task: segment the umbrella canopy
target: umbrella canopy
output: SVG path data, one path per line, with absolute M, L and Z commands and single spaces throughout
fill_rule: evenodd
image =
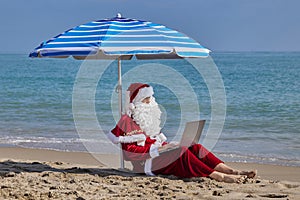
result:
M 197 57 L 207 57 L 210 51 L 202 46 L 197 42 L 184 34 L 166 27 L 162 25 L 140 20 L 124 18 L 119 14 L 114 18 L 94 21 L 72 28 L 58 35 L 47 41 L 40 44 L 34 51 L 30 53 L 30 57 L 65 57 L 72 56 L 77 59 L 85 59 L 89 58 L 102 59 L 115 59 L 122 56 L 122 59 L 129 59 L 135 55 L 139 59 L 151 59 L 174 58 Z

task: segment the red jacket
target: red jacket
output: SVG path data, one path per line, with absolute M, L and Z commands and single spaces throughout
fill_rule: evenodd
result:
M 143 146 L 138 145 L 137 142 L 129 143 L 122 143 L 122 147 L 123 151 L 124 159 L 128 161 L 131 161 L 134 166 L 136 172 L 136 168 L 140 168 L 142 172 L 143 171 L 143 167 L 144 161 L 150 158 L 151 158 L 150 153 L 149 153 L 151 145 L 153 145 L 156 141 L 155 139 L 151 139 L 151 138 L 145 135 L 145 133 L 140 127 L 132 118 L 127 115 L 123 115 L 116 126 L 111 132 L 117 137 L 121 136 L 125 136 L 139 134 L 143 134 L 146 136 L 145 145 Z M 164 141 L 163 145 L 167 143 L 165 142 Z

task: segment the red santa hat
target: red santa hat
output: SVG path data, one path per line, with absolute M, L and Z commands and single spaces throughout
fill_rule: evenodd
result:
M 128 87 L 127 91 L 126 104 L 125 110 L 126 108 L 126 113 L 129 115 L 131 115 L 132 111 L 135 107 L 135 104 L 139 102 L 142 102 L 142 100 L 148 97 L 150 97 L 154 94 L 153 89 L 150 85 L 142 83 L 133 83 Z

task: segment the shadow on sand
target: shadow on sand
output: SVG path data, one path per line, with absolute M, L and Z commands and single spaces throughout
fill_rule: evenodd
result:
M 66 167 L 67 164 L 60 162 L 46 163 L 48 162 L 19 162 L 8 160 L 0 162 L 0 177 L 12 177 L 16 174 L 29 172 L 36 173 L 41 173 L 42 177 L 44 172 L 53 172 L 66 173 L 81 174 L 85 174 L 96 175 L 100 177 L 113 176 L 113 175 L 125 177 L 150 177 L 142 173 L 136 173 L 128 169 L 118 169 L 101 167 L 97 168 L 92 168 L 70 167 Z M 200 183 L 205 181 L 202 177 L 196 178 L 191 178 L 181 179 L 177 177 L 173 176 L 158 175 L 157 177 L 165 178 L 171 180 L 182 180 L 185 182 L 189 182 L 191 181 Z M 155 179 L 157 178 L 151 177 Z
M 85 174 L 96 175 L 104 177 L 104 176 L 115 175 L 130 177 L 131 176 L 144 176 L 141 174 L 134 173 L 131 171 L 126 169 L 122 170 L 121 169 L 105 168 L 87 168 L 75 167 L 67 168 L 69 167 L 64 167 L 64 163 L 58 162 L 54 162 L 52 167 L 46 163 L 34 162 L 18 162 L 7 160 L 9 161 L 6 161 L 0 162 L 0 176 L 4 177 L 8 177 L 13 175 L 11 174 L 16 174 L 24 172 L 42 173 L 43 172 L 53 172 L 68 173 Z

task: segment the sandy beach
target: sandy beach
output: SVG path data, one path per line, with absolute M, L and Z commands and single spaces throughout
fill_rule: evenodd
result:
M 76 152 L 63 152 L 48 150 L 16 148 L 14 147 L 2 147 L 0 150 L 0 199 L 99 199 L 212 199 L 300 199 L 300 167 L 291 167 L 245 163 L 226 163 L 239 169 L 258 169 L 258 177 L 255 179 L 249 179 L 241 184 L 234 184 L 222 183 L 206 178 L 179 179 L 175 177 L 165 177 L 161 176 L 151 177 L 132 173 L 132 172 L 118 169 L 119 165 L 119 159 L 117 155 L 92 155 L 88 153 Z M 130 169 L 130 164 L 126 162 L 126 167 Z

